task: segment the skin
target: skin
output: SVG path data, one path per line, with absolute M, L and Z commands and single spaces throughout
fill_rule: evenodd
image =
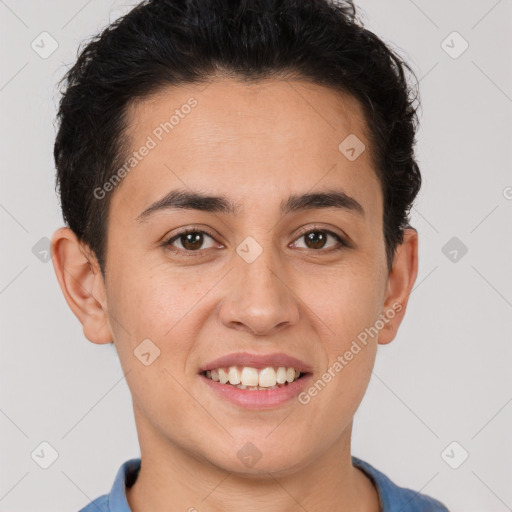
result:
M 137 150 L 156 127 L 193 95 L 199 103 L 123 180 L 113 192 L 108 225 L 106 277 L 104 281 L 93 253 L 67 228 L 57 229 L 52 240 L 52 257 L 58 281 L 69 306 L 82 324 L 85 337 L 97 344 L 114 342 L 131 392 L 143 464 L 135 485 L 126 491 L 133 512 L 179 510 L 292 512 L 299 505 L 311 512 L 328 510 L 378 512 L 379 500 L 372 482 L 351 464 L 350 443 L 353 418 L 369 383 L 378 345 L 393 341 L 405 312 L 418 267 L 418 238 L 415 229 L 406 229 L 403 243 L 397 248 L 391 272 L 387 270 L 383 232 L 383 197 L 370 155 L 367 129 L 361 107 L 354 98 L 305 81 L 272 80 L 250 85 L 219 77 L 207 86 L 169 87 L 129 108 L 130 150 Z M 259 354 L 284 352 L 310 363 L 315 381 L 347 351 L 358 335 L 397 303 L 402 308 L 306 406 L 295 400 L 265 411 L 247 411 L 217 397 L 197 375 L 200 365 L 231 352 L 244 351 Z M 160 211 L 141 223 L 135 219 L 145 208 L 171 190 L 184 187 L 214 194 L 224 194 L 244 205 L 239 216 L 188 210 Z M 328 189 L 342 189 L 364 206 L 364 217 L 339 209 L 314 209 L 281 216 L 278 205 L 290 195 Z M 195 258 L 176 254 L 161 244 L 183 228 L 195 226 L 216 235 L 195 246 L 182 237 L 173 243 L 176 250 L 196 252 Z M 339 244 L 333 236 L 315 246 L 297 232 L 308 225 L 314 231 L 328 229 L 345 238 L 351 247 L 333 251 Z M 365 143 L 367 150 L 351 162 L 337 148 L 351 132 Z M 147 337 L 162 351 L 152 364 L 145 366 L 134 356 L 133 350 Z M 249 235 L 264 249 L 255 261 L 249 264 L 236 253 L 236 247 Z M 236 454 L 249 441 L 261 452 L 261 459 L 252 467 L 245 466 Z

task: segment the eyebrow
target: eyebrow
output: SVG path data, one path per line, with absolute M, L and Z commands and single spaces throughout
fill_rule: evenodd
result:
M 143 222 L 155 213 L 161 211 L 182 209 L 227 214 L 237 216 L 243 209 L 241 203 L 234 201 L 223 195 L 210 195 L 199 192 L 184 190 L 173 190 L 166 195 L 149 206 L 137 216 L 137 221 Z M 292 195 L 280 205 L 281 215 L 304 210 L 334 208 L 348 211 L 364 217 L 365 211 L 359 202 L 341 190 L 328 190 L 326 191 Z

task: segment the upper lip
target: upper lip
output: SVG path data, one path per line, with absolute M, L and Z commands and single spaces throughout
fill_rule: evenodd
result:
M 224 368 L 232 366 L 251 367 L 258 369 L 269 367 L 291 367 L 303 373 L 307 373 L 312 371 L 310 366 L 302 360 L 284 353 L 262 354 L 254 354 L 246 352 L 237 352 L 220 357 L 201 366 L 200 373 L 209 370 L 220 368 Z

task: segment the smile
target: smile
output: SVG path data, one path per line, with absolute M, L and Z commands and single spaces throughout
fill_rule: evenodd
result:
M 231 366 L 226 368 L 215 368 L 204 372 L 205 377 L 221 384 L 230 385 L 243 390 L 269 390 L 284 386 L 297 380 L 301 377 L 301 372 L 292 367 L 267 367 L 259 369 L 252 367 L 246 367 Z

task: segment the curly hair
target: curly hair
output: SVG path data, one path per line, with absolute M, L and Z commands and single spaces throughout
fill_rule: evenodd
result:
M 396 247 L 403 242 L 403 231 L 409 224 L 410 209 L 421 185 L 421 175 L 413 153 L 417 126 L 418 81 L 409 84 L 408 77 L 416 78 L 410 66 L 360 21 L 352 1 L 318 0 L 150 0 L 142 2 L 108 26 L 78 51 L 77 61 L 66 73 L 58 85 L 63 85 L 57 115 L 59 127 L 54 146 L 54 156 L 57 172 L 56 180 L 64 221 L 82 242 L 94 252 L 105 277 L 106 230 L 111 194 L 100 200 L 92 192 L 108 181 L 124 160 L 127 150 L 127 109 L 132 102 L 146 98 L 165 86 L 207 82 L 221 72 L 243 81 L 256 81 L 285 75 L 304 79 L 352 95 L 361 103 L 369 132 L 370 152 L 381 187 L 384 207 L 383 227 L 388 270 L 391 270 Z

